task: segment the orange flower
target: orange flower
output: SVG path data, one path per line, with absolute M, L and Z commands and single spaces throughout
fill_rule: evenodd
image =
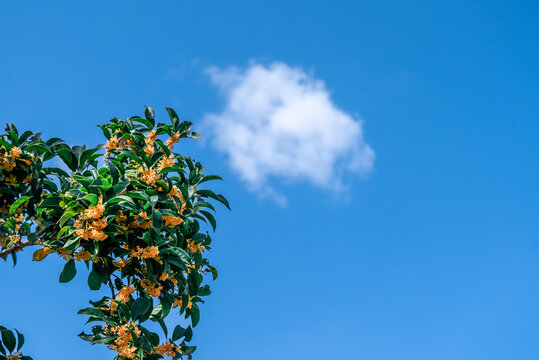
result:
M 130 226 L 134 228 L 148 229 L 152 226 L 152 222 L 153 221 L 149 220 L 148 215 L 143 211 L 136 215 L 134 221 L 130 222 Z M 138 221 L 139 217 L 143 218 L 145 220 L 143 220 L 139 223 Z
M 120 302 L 126 303 L 129 301 L 130 297 L 130 295 L 134 293 L 135 290 L 133 286 L 123 286 L 116 298 L 117 301 L 122 301 Z
M 133 139 L 124 139 L 123 137 L 119 139 L 115 136 L 113 136 L 108 140 L 106 145 L 107 151 L 104 156 L 109 156 L 110 154 L 108 150 L 116 149 L 119 148 L 119 149 L 126 148 L 130 145 L 134 145 L 134 143 Z M 120 132 L 118 128 L 116 132 Z
M 182 298 L 176 298 L 173 304 L 173 307 L 182 307 L 183 301 L 182 303 Z M 189 297 L 189 300 L 187 305 L 186 308 L 189 309 L 191 308 L 193 304 L 192 301 L 192 297 Z
M 22 162 L 28 166 L 29 165 L 32 163 L 30 160 L 22 158 L 17 159 Z
M 153 297 L 159 297 L 161 293 L 162 287 L 163 286 L 150 282 L 152 281 L 146 280 L 142 280 L 140 284 L 149 295 Z
M 123 214 L 122 210 L 119 210 L 119 214 L 116 217 L 116 219 L 117 223 L 121 223 L 126 222 L 128 218 L 127 217 L 127 216 Z
M 180 134 L 178 133 L 174 133 L 168 140 L 167 138 L 166 144 L 170 150 L 172 150 L 174 146 L 175 143 L 179 142 L 180 136 Z
M 10 152 L 10 157 L 14 159 L 15 160 L 19 158 L 22 153 L 22 151 L 21 149 L 17 147 L 13 147 Z
M 7 355 L 7 360 L 20 360 L 21 358 L 21 353 L 19 352 L 15 352 L 17 353 L 13 353 L 9 355 Z
M 63 259 L 67 261 L 68 261 L 74 258 L 73 253 L 73 252 L 68 250 L 62 249 L 58 249 L 57 252 L 58 255 Z
M 104 219 L 101 219 L 93 221 L 89 221 L 90 225 L 94 228 L 98 230 L 102 230 L 105 229 L 108 224 L 108 223 L 107 219 L 103 218 Z
M 9 176 L 8 178 L 4 179 L 4 181 L 6 184 L 12 186 L 10 185 L 15 185 L 17 182 L 17 180 L 15 176 L 13 175 Z
M 174 155 L 171 154 L 171 155 L 167 157 L 165 156 L 161 159 L 158 165 L 158 169 L 160 170 L 166 167 L 170 167 L 175 165 L 176 163 L 174 159 Z
M 85 229 L 80 228 L 75 231 L 76 235 L 84 239 L 91 239 L 99 241 L 103 241 L 109 237 L 101 230 L 106 227 L 107 223 L 106 219 L 102 219 L 98 221 L 89 221 Z
M 150 157 L 154 154 L 155 151 L 153 145 L 146 145 L 148 146 L 144 147 L 144 150 L 147 156 Z
M 105 206 L 103 204 L 103 197 L 101 194 L 99 197 L 98 204 L 94 206 L 91 206 L 89 209 L 85 210 L 85 212 L 86 216 L 91 217 L 98 219 L 101 218 L 102 215 L 105 210 Z
M 154 347 L 154 352 L 155 352 L 161 355 L 164 355 L 172 357 L 176 355 L 176 347 L 173 343 L 169 342 L 167 342 Z
M 145 140 L 146 145 L 153 145 L 153 144 L 157 138 L 157 134 L 156 134 L 155 130 L 151 130 L 148 134 L 148 138 L 146 139 Z
M 174 195 L 183 201 L 183 196 L 182 198 L 181 191 L 177 188 L 176 184 L 175 186 L 174 184 L 167 195 L 167 198 L 171 200 Z
M 137 325 L 133 322 L 128 322 L 128 323 L 110 328 L 111 329 L 106 328 L 109 333 L 117 335 L 117 337 L 114 342 L 114 345 L 109 345 L 110 349 L 117 351 L 119 356 L 128 358 L 129 359 L 136 359 L 137 357 L 135 353 L 137 349 L 133 344 L 133 337 L 131 331 L 138 336 L 142 333 L 141 332 Z
M 162 217 L 165 223 L 165 226 L 172 228 L 172 227 L 180 225 L 183 221 L 183 219 L 179 217 L 175 217 L 166 215 Z
M 128 263 L 129 265 L 130 259 L 121 259 L 117 261 L 113 261 L 113 265 L 118 268 L 121 269 L 123 269 Z
M 109 307 L 112 312 L 115 312 L 117 309 L 117 305 L 116 301 L 115 301 L 111 299 L 109 303 Z
M 140 246 L 136 246 L 138 247 L 130 252 L 130 256 L 142 259 L 154 259 L 158 260 L 159 258 L 159 248 L 156 246 L 149 246 L 145 248 L 141 248 Z
M 76 252 L 74 255 L 74 259 L 79 261 L 82 260 L 86 260 L 84 261 L 90 260 L 92 256 L 90 252 L 81 250 L 81 251 Z
M 118 139 L 117 139 L 115 135 L 108 140 L 106 144 L 106 148 L 109 150 L 113 149 L 118 148 L 120 144 Z
M 157 180 L 161 178 L 161 174 L 157 174 L 159 172 L 153 169 L 147 169 L 139 168 L 139 170 L 138 171 L 141 177 L 142 181 L 144 181 L 147 185 L 151 185 L 153 183 Z
M 161 274 L 159 278 L 160 281 L 165 281 L 169 278 L 169 274 L 166 272 L 165 272 Z
M 198 252 L 202 252 L 206 249 L 205 248 L 202 244 L 198 243 L 196 243 L 190 239 L 188 239 L 187 242 L 187 247 L 190 251 L 194 253 Z

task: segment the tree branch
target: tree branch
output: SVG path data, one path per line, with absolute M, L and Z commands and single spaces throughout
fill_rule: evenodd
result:
M 30 240 L 26 240 L 0 251 L 0 258 L 2 258 L 8 255 L 21 250 L 25 248 L 26 247 L 36 245 L 36 243 L 30 243 Z M 38 237 L 42 235 L 46 232 L 46 229 L 42 229 L 36 233 L 36 237 Z
M 37 245 L 31 243 L 27 240 L 26 240 L 0 251 L 0 258 L 2 258 L 12 253 L 19 251 L 28 246 L 35 245 Z

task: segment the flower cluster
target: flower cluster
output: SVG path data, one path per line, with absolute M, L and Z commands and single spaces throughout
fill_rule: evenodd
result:
M 159 261 L 159 248 L 156 246 L 149 246 L 145 248 L 140 248 L 142 247 L 138 246 L 136 248 L 131 251 L 129 255 L 133 258 L 146 259 L 154 259 L 158 261 Z
M 140 284 L 147 294 L 148 294 L 153 297 L 159 297 L 163 288 L 163 286 L 158 284 L 156 284 L 148 280 L 141 280 Z
M 108 327 L 105 328 L 105 333 L 109 335 L 116 336 L 116 339 L 114 340 L 114 344 L 109 345 L 110 349 L 117 351 L 119 356 L 129 359 L 134 359 L 137 357 L 135 353 L 137 349 L 133 344 L 134 340 L 133 335 L 139 336 L 141 332 L 137 324 L 131 321 L 124 324 L 120 326 Z
M 84 215 L 77 217 L 77 218 L 73 225 L 76 229 L 75 234 L 81 238 L 86 240 L 91 239 L 99 241 L 103 241 L 109 237 L 104 231 L 108 224 L 108 220 L 102 217 L 106 207 L 103 204 L 103 197 L 100 195 L 97 205 L 91 207 L 84 211 Z
M 184 220 L 180 217 L 170 216 L 167 215 L 163 216 L 163 221 L 165 222 L 165 226 L 172 228 L 173 227 L 181 225 L 183 221 Z
M 116 298 L 117 301 L 122 301 L 120 302 L 126 303 L 129 301 L 130 297 L 130 295 L 134 293 L 135 290 L 133 286 L 126 286 L 122 287 L 117 297 Z
M 155 152 L 154 143 L 157 138 L 157 135 L 155 131 L 153 130 L 151 130 L 148 135 L 148 136 L 145 140 L 145 145 L 144 150 L 147 156 L 152 156 L 154 153 Z
M 115 136 L 113 136 L 107 140 L 106 147 L 107 151 L 104 156 L 109 156 L 110 154 L 109 150 L 118 149 L 123 149 L 135 145 L 132 139 L 121 138 L 119 139 Z
M 152 226 L 152 222 L 145 211 L 141 211 L 141 212 L 136 215 L 135 215 L 134 219 L 130 224 L 131 227 L 135 229 L 137 228 L 142 229 L 148 229 Z
M 17 352 L 7 355 L 7 360 L 20 360 L 21 358 L 21 354 L 20 352 Z
M 187 247 L 190 251 L 194 253 L 199 252 L 203 252 L 205 249 L 204 245 L 200 244 L 202 243 L 197 243 L 195 242 L 191 239 L 190 238 L 187 242 Z
M 180 138 L 180 134 L 179 133 L 175 133 L 168 139 L 167 139 L 166 143 L 167 147 L 171 150 L 174 148 L 174 144 L 178 143 Z
M 177 354 L 175 353 L 181 353 L 181 349 L 177 346 L 170 342 L 167 342 L 154 347 L 154 352 L 159 354 L 168 356 L 173 357 Z
M 92 291 L 108 285 L 112 295 L 91 303 L 91 307 L 81 310 L 81 314 L 87 315 L 92 326 L 91 334 L 80 334 L 81 338 L 92 343 L 103 343 L 118 354 L 117 360 L 138 359 L 157 359 L 167 355 L 177 359 L 191 356 L 196 348 L 188 345 L 200 317 L 199 305 L 204 302 L 201 297 L 210 295 L 209 285 L 204 284 L 204 275 L 210 273 L 216 279 L 217 273 L 205 256 L 211 245 L 211 239 L 202 222 L 215 229 L 214 206 L 207 200 L 215 200 L 229 207 L 225 198 L 208 190 L 199 190 L 200 183 L 221 178 L 215 175 L 205 176 L 202 164 L 171 151 L 181 138 L 198 138 L 198 134 L 191 132 L 192 123 L 180 122 L 174 110 L 168 108 L 171 124 L 155 123 L 153 110 L 147 108 L 145 119 L 134 117 L 125 120 L 115 119 L 100 127 L 107 139 L 104 166 L 99 167 L 100 148 L 71 147 L 56 138 L 46 142 L 38 140 L 32 149 L 22 139 L 13 146 L 0 146 L 0 180 L 9 190 L 0 193 L 0 244 L 2 248 L 19 244 L 25 236 L 35 231 L 33 242 L 24 245 L 39 245 L 32 258 L 39 262 L 53 252 L 67 262 L 59 277 L 61 282 L 71 281 L 79 268 L 74 261 L 84 261 L 90 272 L 86 280 Z M 191 322 L 186 330 L 177 325 L 173 333 L 167 330 L 165 319 L 172 308 Z M 42 169 L 42 162 L 58 155 L 72 173 L 57 169 Z M 143 326 L 146 320 L 157 321 L 163 328 L 164 340 Z

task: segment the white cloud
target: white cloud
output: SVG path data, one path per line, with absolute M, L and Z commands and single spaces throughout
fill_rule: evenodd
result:
M 312 77 L 299 68 L 294 68 L 278 61 L 267 66 L 254 63 L 244 70 L 235 67 L 222 70 L 214 67 L 207 70 L 212 81 L 221 91 L 227 101 L 223 110 L 220 114 L 206 114 L 205 126 L 213 138 L 214 147 L 228 155 L 229 163 L 251 190 L 270 197 L 282 204 L 287 200 L 268 184 L 271 177 L 294 181 L 307 181 L 318 186 L 338 191 L 342 188 L 342 174 L 344 170 L 365 174 L 372 169 L 375 153 L 363 139 L 362 122 L 334 105 L 323 82 Z

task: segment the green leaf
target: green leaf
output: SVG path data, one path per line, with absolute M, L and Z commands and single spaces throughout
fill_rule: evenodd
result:
M 166 108 L 166 109 L 169 115 L 172 125 L 173 132 L 177 132 L 179 125 L 179 119 L 174 109 L 167 107 Z
M 106 321 L 106 317 L 104 313 L 100 310 L 96 308 L 92 307 L 88 308 L 82 309 L 78 311 L 78 314 L 87 315 L 91 317 L 92 318 L 97 318 L 95 319 Z
M 78 146 L 76 145 L 72 147 L 72 152 L 75 157 L 79 160 L 83 151 L 85 150 L 85 146 Z
M 147 119 L 142 118 L 138 117 L 134 117 L 130 120 L 144 124 L 147 126 L 148 130 L 150 130 L 152 129 L 154 124 L 152 124 L 152 122 Z
M 144 314 L 148 311 L 152 304 L 151 300 L 143 296 L 141 296 L 135 300 L 131 308 L 132 319 L 137 320 Z
M 123 196 L 125 196 L 129 197 L 146 201 L 150 201 L 150 197 L 148 195 L 141 191 L 136 192 L 134 191 L 125 192 Z
M 20 136 L 19 140 L 20 144 L 22 144 L 32 135 L 34 134 L 30 131 L 26 131 Z
M 62 271 L 60 275 L 59 281 L 62 283 L 66 283 L 70 281 L 74 278 L 76 274 L 75 261 L 72 259 L 67 262 Z
M 146 120 L 150 121 L 153 125 L 155 122 L 155 112 L 152 107 L 146 106 L 145 107 L 145 116 Z
M 95 194 L 89 194 L 85 196 L 81 199 L 89 201 L 92 205 L 97 205 L 98 201 L 98 196 Z
M 47 145 L 40 143 L 34 143 L 24 148 L 24 150 L 29 151 L 38 151 L 46 152 L 50 153 L 50 149 Z
M 153 347 L 157 346 L 159 343 L 159 336 L 157 333 L 151 332 L 147 329 L 141 326 L 140 329 L 142 332 L 146 337 L 152 346 Z
M 159 200 L 159 196 L 157 195 L 154 195 L 150 196 L 150 203 L 153 209 L 154 206 L 155 208 L 155 206 Z
M 9 210 L 10 215 L 13 215 L 17 208 L 23 204 L 23 203 L 32 198 L 31 196 L 22 196 L 14 202 L 11 206 Z
M 185 262 L 181 261 L 176 258 L 167 258 L 165 261 L 169 264 L 175 265 L 176 266 L 184 271 L 188 272 L 187 271 L 187 268 Z
M 163 318 L 167 316 L 171 310 L 174 299 L 173 295 L 167 294 L 168 293 L 163 293 L 160 298 L 161 304 L 163 307 Z
M 160 170 L 159 173 L 160 174 L 170 173 L 172 172 L 181 173 L 182 171 L 183 170 L 179 167 L 175 166 L 171 167 L 166 167 Z
M 83 332 L 81 332 L 81 333 L 77 335 L 82 339 L 86 341 L 92 341 L 94 339 L 95 335 L 92 335 L 86 334 Z
M 69 147 L 70 146 L 64 145 L 67 146 L 57 150 L 57 153 L 71 171 L 76 171 L 78 167 L 78 159 Z
M 191 341 L 193 334 L 193 332 L 191 326 L 189 326 L 186 328 L 185 335 L 184 333 L 185 338 L 184 341 L 187 342 Z
M 63 227 L 66 221 L 73 217 L 73 216 L 78 215 L 78 212 L 73 210 L 67 210 L 62 216 L 60 219 L 60 227 Z
M 111 199 L 106 202 L 106 205 L 110 205 L 116 203 L 121 203 L 126 202 L 136 207 L 136 205 L 133 200 L 129 197 L 124 195 L 119 195 L 121 196 L 117 196 Z
M 200 312 L 198 306 L 195 304 L 194 303 L 191 309 L 189 309 L 189 311 L 191 315 L 191 319 L 193 328 L 199 323 L 200 317 Z
M 217 224 L 216 225 L 216 221 L 214 217 L 210 212 L 202 210 L 200 210 L 200 213 L 203 214 L 210 223 L 211 224 L 214 231 L 215 232 Z
M 216 280 L 218 276 L 218 272 L 216 268 L 210 265 L 208 265 L 209 268 L 212 274 L 213 280 Z
M 223 204 L 231 211 L 230 206 L 227 200 L 223 195 L 219 194 L 215 194 L 213 191 L 209 190 L 199 190 L 198 189 L 197 194 L 204 197 L 209 197 L 214 199 L 222 203 Z
M 96 271 L 92 270 L 89 275 L 88 278 L 88 284 L 91 290 L 99 290 L 103 282 L 102 278 Z
M 152 215 L 152 227 L 158 231 L 160 230 L 163 224 L 163 221 L 161 213 L 158 210 L 154 209 L 153 208 Z
M 168 338 L 168 331 L 167 327 L 165 323 L 162 319 L 154 318 L 153 317 L 152 321 L 157 321 L 161 327 L 166 338 L 167 336 Z
M 80 238 L 76 237 L 67 241 L 63 247 L 66 250 L 72 251 L 78 248 L 80 244 Z
M 14 352 L 16 341 L 15 337 L 13 333 L 13 332 L 7 329 L 2 329 L 1 331 L 1 335 L 3 344 L 10 353 Z
M 182 327 L 179 325 L 177 325 L 174 329 L 172 336 L 172 341 L 176 341 L 181 338 L 184 334 L 186 330 L 186 329 Z
M 47 198 L 46 198 L 38 205 L 42 208 L 59 208 L 60 198 L 58 197 L 49 197 Z
M 163 310 L 163 306 L 162 304 L 158 304 L 151 312 L 152 320 L 155 321 L 158 319 L 162 318 Z
M 179 258 L 184 262 L 189 262 L 189 264 L 191 260 L 190 257 L 187 252 L 186 253 L 183 249 L 176 247 L 168 247 L 170 248 L 161 249 L 160 252 L 166 254 L 170 254 L 175 256 Z
M 81 154 L 79 158 L 79 163 L 81 167 L 87 163 L 88 162 L 90 162 L 97 157 L 102 156 L 98 154 L 96 155 L 93 154 L 99 150 L 99 148 L 94 148 L 92 149 L 84 150 Z
M 17 334 L 17 351 L 19 351 L 22 347 L 25 341 L 24 336 L 15 329 L 15 330 Z
M 204 285 L 206 286 L 201 287 L 198 292 L 198 296 L 207 296 L 211 294 L 211 291 L 209 285 Z
M 223 181 L 223 180 L 220 176 L 216 175 L 206 175 L 208 176 L 204 176 L 199 182 L 199 184 L 200 184 L 207 181 L 215 180 L 219 180 Z
M 64 236 L 72 227 L 70 226 L 63 226 L 59 232 L 58 231 L 57 240 L 58 240 Z M 66 244 L 67 246 L 67 243 Z

